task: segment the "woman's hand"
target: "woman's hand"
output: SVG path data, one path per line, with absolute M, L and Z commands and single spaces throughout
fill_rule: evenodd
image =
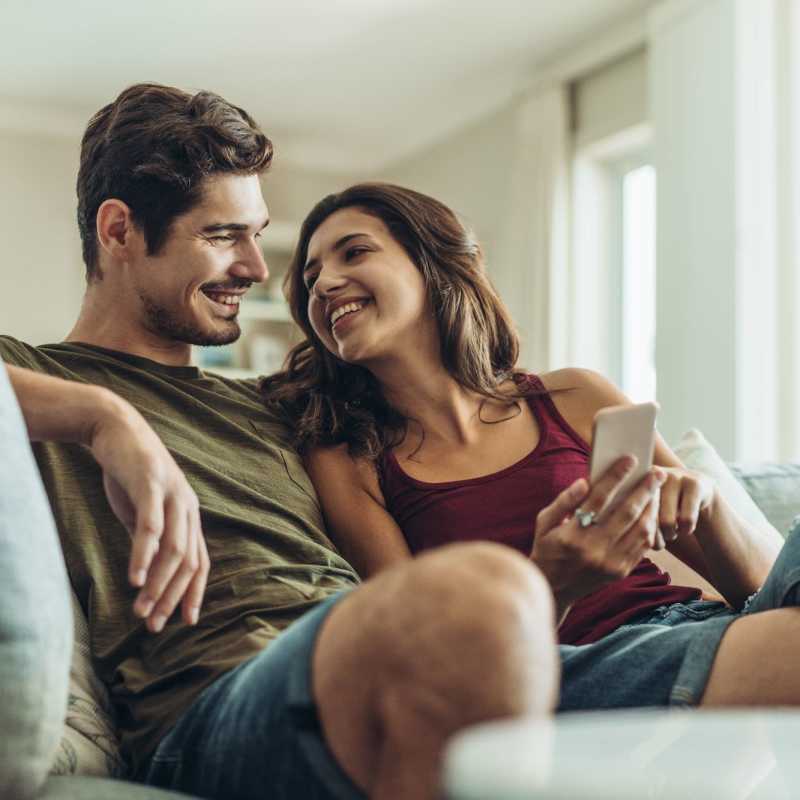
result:
M 532 559 L 548 580 L 555 597 L 559 622 L 563 619 L 572 603 L 606 585 L 627 576 L 638 563 L 647 551 L 657 546 L 660 538 L 658 531 L 659 490 L 665 479 L 665 470 L 655 466 L 609 514 L 603 515 L 623 480 L 635 464 L 634 458 L 626 457 L 618 460 L 591 488 L 583 478 L 575 482 L 537 515 Z M 574 515 L 579 508 L 583 512 L 591 512 L 602 521 L 583 527 Z
M 701 513 L 712 506 L 716 492 L 716 486 L 710 478 L 700 473 L 677 467 L 661 467 L 662 471 L 666 474 L 666 479 L 661 488 L 658 522 L 661 533 L 667 542 L 673 541 L 680 536 L 690 535 L 694 533 Z

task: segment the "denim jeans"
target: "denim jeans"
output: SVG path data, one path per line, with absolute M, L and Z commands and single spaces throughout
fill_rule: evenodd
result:
M 362 800 L 365 796 L 342 771 L 326 744 L 322 734 L 311 689 L 311 661 L 319 628 L 343 593 L 328 599 L 294 623 L 261 653 L 225 675 L 205 690 L 160 744 L 151 760 L 146 779 L 148 783 L 187 792 L 199 797 L 226 800 Z
M 785 543 L 762 588 L 738 612 L 721 602 L 698 601 L 661 607 L 633 622 L 622 626 L 598 642 L 580 646 L 563 645 L 559 647 L 562 663 L 562 691 L 558 711 L 629 708 L 655 706 L 694 706 L 700 703 L 720 643 L 729 626 L 740 617 L 782 607 L 800 605 L 800 519 L 789 532 Z
M 147 781 L 162 787 L 185 791 L 198 796 L 231 800 L 298 800 L 357 800 L 364 797 L 339 767 L 322 736 L 311 691 L 311 658 L 319 627 L 341 595 L 337 595 L 302 617 L 260 654 L 211 685 L 160 744 L 150 764 Z M 729 625 L 741 616 L 799 602 L 797 586 L 800 581 L 800 524 L 791 533 L 765 584 L 744 613 L 734 611 L 724 603 L 703 601 L 665 606 L 589 645 L 560 647 L 563 671 L 560 711 L 697 704 L 701 698 L 720 642 Z

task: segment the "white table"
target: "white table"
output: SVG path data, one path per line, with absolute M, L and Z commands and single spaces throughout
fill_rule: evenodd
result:
M 800 796 L 800 711 L 735 711 L 658 710 L 562 714 L 551 720 L 520 719 L 479 725 L 453 738 L 445 759 L 445 795 L 452 800 L 583 800 L 680 800 L 687 798 L 702 800 L 797 800 Z

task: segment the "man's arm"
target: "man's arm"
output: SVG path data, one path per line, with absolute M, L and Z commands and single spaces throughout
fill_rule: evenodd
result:
M 197 498 L 172 457 L 141 415 L 127 402 L 105 388 L 68 381 L 8 365 L 8 373 L 32 441 L 74 442 L 88 447 L 103 470 L 105 491 L 112 508 L 134 538 L 128 576 L 133 585 L 141 588 L 134 605 L 135 613 L 146 619 L 150 631 L 159 632 L 180 601 L 185 622 L 193 625 L 197 620 L 209 570 L 209 560 L 202 532 Z

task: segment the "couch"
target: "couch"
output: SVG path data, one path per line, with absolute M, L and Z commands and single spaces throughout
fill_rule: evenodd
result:
M 92 670 L 86 619 L 69 586 L 54 525 L 25 432 L 22 418 L 4 369 L 0 361 L 0 439 L 3 443 L 3 457 L 0 461 L 0 699 L 0 734 L 4 743 L 0 754 L 0 798 L 11 800 L 107 800 L 164 800 L 187 796 L 126 782 L 125 766 L 119 754 L 112 708 L 106 690 Z M 687 465 L 710 474 L 741 514 L 755 525 L 773 524 L 779 531 L 786 532 L 795 513 L 795 498 L 800 498 L 800 464 L 738 466 L 730 470 L 697 431 L 689 431 L 675 449 Z
M 49 506 L 26 435 L 24 423 L 5 370 L 0 361 L 0 539 L 0 781 L 1 800 L 167 800 L 186 796 L 99 776 L 121 773 L 114 759 L 103 759 L 105 769 L 83 769 L 80 759 L 81 741 L 109 746 L 98 731 L 99 722 L 75 681 L 76 673 L 91 674 L 85 637 L 79 633 L 87 627 L 79 607 L 77 644 L 73 652 L 74 630 L 72 596 Z M 75 726 L 65 726 L 69 704 L 69 714 Z M 89 663 L 89 673 L 81 667 Z

